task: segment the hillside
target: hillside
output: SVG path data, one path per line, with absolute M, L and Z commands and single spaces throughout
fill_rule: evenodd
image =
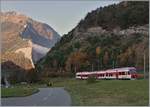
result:
M 108 5 L 110 6 L 101 7 L 87 14 L 85 18 L 79 22 L 79 24 L 71 31 L 67 34 L 62 37 L 60 41 L 56 43 L 56 44 L 47 55 L 43 59 L 38 62 L 37 67 L 39 71 L 46 72 L 50 75 L 54 72 L 67 72 L 65 71 L 72 72 L 82 71 L 89 70 L 87 71 L 95 70 L 99 70 L 111 68 L 116 67 L 130 66 L 134 66 L 139 69 L 143 69 L 143 58 L 144 54 L 146 58 L 146 68 L 148 71 L 148 59 L 149 55 L 148 53 L 149 35 L 148 31 L 149 27 L 148 23 L 149 17 L 149 2 L 134 2 L 122 2 L 118 4 Z
M 81 20 L 78 26 L 79 26 L 81 32 L 83 29 L 83 31 L 91 27 L 95 27 L 100 26 L 104 29 L 108 30 L 112 30 L 116 28 L 119 29 L 126 29 L 132 26 L 137 26 L 141 25 L 148 24 L 149 20 L 148 18 L 149 16 L 149 12 L 148 14 L 149 8 L 149 3 L 146 1 L 141 2 L 139 1 L 135 2 L 133 1 L 129 2 L 125 1 L 118 4 L 114 4 L 109 6 L 101 7 L 97 9 L 92 11 L 93 12 L 88 13 L 84 20 Z
M 11 12 L 2 12 L 0 13 L 1 23 L 1 35 L 2 41 L 1 60 L 2 70 L 2 74 L 8 72 L 14 73 L 13 72 L 29 71 L 35 67 L 36 62 L 46 55 L 47 53 L 54 45 L 59 39 L 60 41 L 60 35 L 52 28 L 48 25 L 44 23 L 39 22 L 32 19 L 31 18 L 19 13 L 13 11 Z

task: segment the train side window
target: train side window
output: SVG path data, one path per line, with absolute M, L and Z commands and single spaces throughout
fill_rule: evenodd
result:
M 83 75 L 83 77 L 87 77 L 87 75 Z
M 128 75 L 130 75 L 130 72 L 128 72 Z
M 122 72 L 122 75 L 125 75 L 125 72 Z
M 106 73 L 106 76 L 108 76 L 108 73 Z
M 121 75 L 121 72 L 119 72 L 119 75 Z

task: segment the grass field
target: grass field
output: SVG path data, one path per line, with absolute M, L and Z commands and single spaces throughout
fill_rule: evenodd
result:
M 34 87 L 36 86 L 32 87 L 34 86 L 20 85 L 16 85 L 10 88 L 1 88 L 1 96 L 2 98 L 7 97 L 19 97 L 26 96 L 30 95 L 39 91 L 38 88 Z
M 65 87 L 65 88 L 71 95 L 73 101 L 73 105 L 88 106 L 117 106 L 115 105 L 122 106 L 145 106 L 149 104 L 149 85 L 148 80 L 100 80 L 95 83 L 89 84 L 86 83 L 88 82 L 84 80 L 66 79 L 61 79 L 56 78 L 58 79 L 52 79 L 53 85 L 55 87 Z
M 77 105 L 84 106 L 148 106 L 149 102 L 149 82 L 150 81 L 141 79 L 142 80 L 98 80 L 94 83 L 89 84 L 86 80 L 77 80 L 73 78 L 55 78 L 51 79 L 47 79 L 52 82 L 52 87 L 65 87 L 65 91 L 66 89 L 70 94 L 72 98 L 72 105 L 79 106 Z M 2 97 L 25 96 L 30 95 L 36 92 L 38 92 L 38 87 L 45 87 L 45 85 L 43 84 L 32 84 L 28 85 L 15 85 L 14 88 L 2 88 L 1 93 Z

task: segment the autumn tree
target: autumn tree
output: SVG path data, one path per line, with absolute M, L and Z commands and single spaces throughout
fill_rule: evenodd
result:
M 127 49 L 126 50 L 126 51 L 122 53 L 118 56 L 119 60 L 120 67 L 121 66 L 135 66 L 136 62 L 136 58 L 135 49 L 131 47 Z
M 73 52 L 69 57 L 66 62 L 66 69 L 67 71 L 71 71 L 76 72 L 80 70 L 80 67 L 86 65 L 88 62 L 88 58 L 87 54 L 79 51 L 75 52 Z
M 110 57 L 111 55 L 110 61 L 111 59 L 112 68 L 115 68 L 116 67 L 118 62 L 118 58 L 117 58 L 120 53 L 121 53 L 121 49 L 117 47 L 116 48 L 112 47 L 114 48 L 110 49 L 110 55 L 111 53 Z
M 108 68 L 109 60 L 109 55 L 108 51 L 105 51 L 105 53 L 103 57 L 103 62 L 106 68 L 107 66 Z
M 97 47 L 96 48 L 96 54 L 98 61 L 98 71 L 100 69 L 99 64 L 100 66 L 100 59 L 101 61 L 100 56 L 101 52 L 101 48 L 99 46 Z M 102 63 L 101 64 L 102 66 Z
M 53 67 L 55 68 L 59 68 L 60 73 L 61 71 L 61 70 L 64 65 L 65 58 L 64 57 L 63 52 L 62 52 L 58 50 L 56 51 L 54 51 L 54 53 L 52 55 Z

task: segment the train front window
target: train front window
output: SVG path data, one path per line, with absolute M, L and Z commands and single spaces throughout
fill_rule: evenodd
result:
M 135 69 L 131 69 L 129 70 L 130 74 L 135 74 L 136 72 L 136 70 Z
M 130 72 L 128 72 L 128 75 L 130 75 Z

